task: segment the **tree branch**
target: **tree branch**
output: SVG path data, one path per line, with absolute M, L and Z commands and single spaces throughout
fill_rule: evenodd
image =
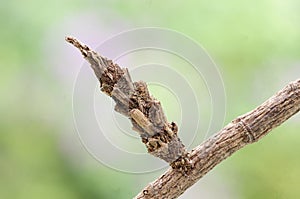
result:
M 159 102 L 149 94 L 146 84 L 143 82 L 132 82 L 127 69 L 122 69 L 111 61 L 98 55 L 98 54 L 72 37 L 68 37 L 65 39 L 79 49 L 85 58 L 90 64 L 100 82 L 101 90 L 110 96 L 115 100 L 116 104 L 115 110 L 130 118 L 134 128 L 140 135 L 147 148 L 149 153 L 170 163 L 171 168 L 156 180 L 143 189 L 136 197 L 137 199 L 168 198 L 176 198 L 222 161 L 241 148 L 257 141 L 295 114 L 300 110 L 300 79 L 292 82 L 261 105 L 252 111 L 240 116 L 234 120 L 217 133 L 192 150 L 191 152 L 187 152 L 177 135 L 177 127 L 174 122 L 168 123 Z

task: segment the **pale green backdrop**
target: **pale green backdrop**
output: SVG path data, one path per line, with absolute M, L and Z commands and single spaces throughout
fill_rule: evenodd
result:
M 141 188 L 161 174 L 163 170 L 154 173 L 137 175 L 119 172 L 102 165 L 91 157 L 81 145 L 74 126 L 72 110 L 72 100 L 73 84 L 83 59 L 63 40 L 66 35 L 72 34 L 94 46 L 110 36 L 124 30 L 140 27 L 156 26 L 176 30 L 194 39 L 206 49 L 218 66 L 224 82 L 227 97 L 226 106 L 226 122 L 254 108 L 289 82 L 300 77 L 300 1 L 295 0 L 277 1 L 272 0 L 248 1 L 189 1 L 169 0 L 159 1 L 155 0 L 69 1 L 39 1 L 35 0 L 21 1 L 11 0 L 0 3 L 0 150 L 0 198 L 18 199 L 53 198 L 59 199 L 90 198 L 132 198 Z M 261 141 L 238 152 L 215 168 L 212 172 L 190 190 L 181 198 L 231 198 L 246 199 L 259 198 L 263 199 L 274 198 L 287 199 L 300 198 L 300 140 L 299 125 L 300 119 L 299 115 L 277 129 Z

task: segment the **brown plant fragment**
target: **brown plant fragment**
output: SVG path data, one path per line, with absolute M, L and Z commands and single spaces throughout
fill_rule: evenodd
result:
M 120 66 L 94 52 L 87 46 L 83 44 L 73 37 L 67 37 L 66 40 L 80 50 L 86 60 L 90 63 L 93 70 L 100 83 L 101 91 L 112 97 L 116 104 L 115 107 L 115 111 L 128 117 L 133 125 L 132 129 L 138 132 L 149 153 L 166 161 L 170 164 L 186 153 L 185 147 L 177 135 L 178 127 L 174 122 L 168 123 L 160 102 L 152 96 L 150 94 L 146 83 L 142 81 L 133 82 L 127 68 L 120 68 Z

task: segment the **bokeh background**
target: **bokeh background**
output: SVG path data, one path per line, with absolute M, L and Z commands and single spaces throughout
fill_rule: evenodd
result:
M 276 1 L 272 0 L 252 1 L 190 1 L 186 2 L 174 0 L 158 1 L 154 0 L 68 1 L 39 1 L 35 0 L 21 1 L 12 0 L 0 2 L 0 67 L 0 89 L 0 198 L 20 199 L 49 198 L 65 199 L 84 198 L 132 198 L 147 184 L 163 173 L 165 169 L 150 173 L 136 174 L 116 171 L 98 162 L 84 149 L 76 132 L 73 117 L 72 100 L 74 83 L 83 61 L 79 53 L 64 41 L 65 36 L 71 34 L 94 47 L 112 35 L 132 28 L 153 26 L 171 29 L 182 33 L 192 38 L 203 46 L 217 64 L 224 82 L 227 99 L 226 104 L 227 110 L 224 124 L 257 106 L 289 82 L 299 78 L 300 72 L 300 2 L 296 0 Z M 300 141 L 299 126 L 300 118 L 298 114 L 259 142 L 241 150 L 223 162 L 185 193 L 181 198 L 235 198 L 239 199 L 258 198 L 300 198 L 300 172 Z

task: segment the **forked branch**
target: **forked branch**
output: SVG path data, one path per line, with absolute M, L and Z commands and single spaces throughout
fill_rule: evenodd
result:
M 190 152 L 187 152 L 184 146 L 177 135 L 178 127 L 174 122 L 168 123 L 162 109 L 160 102 L 150 95 L 147 86 L 144 82 L 132 82 L 131 78 L 127 69 L 122 69 L 111 61 L 99 55 L 88 47 L 72 37 L 67 37 L 66 40 L 80 50 L 85 59 L 90 63 L 97 77 L 100 82 L 101 90 L 113 98 L 116 103 L 115 110 L 120 113 L 130 118 L 133 125 L 133 129 L 139 133 L 143 142 L 146 146 L 149 153 L 166 161 L 171 165 L 171 168 L 156 180 L 143 189 L 136 197 L 137 199 L 168 198 L 176 198 L 222 161 L 241 148 L 248 144 L 254 143 L 270 132 L 270 131 L 284 122 L 300 110 L 300 79 L 289 84 L 257 108 L 237 118 L 230 123 L 217 133 L 205 141 Z

